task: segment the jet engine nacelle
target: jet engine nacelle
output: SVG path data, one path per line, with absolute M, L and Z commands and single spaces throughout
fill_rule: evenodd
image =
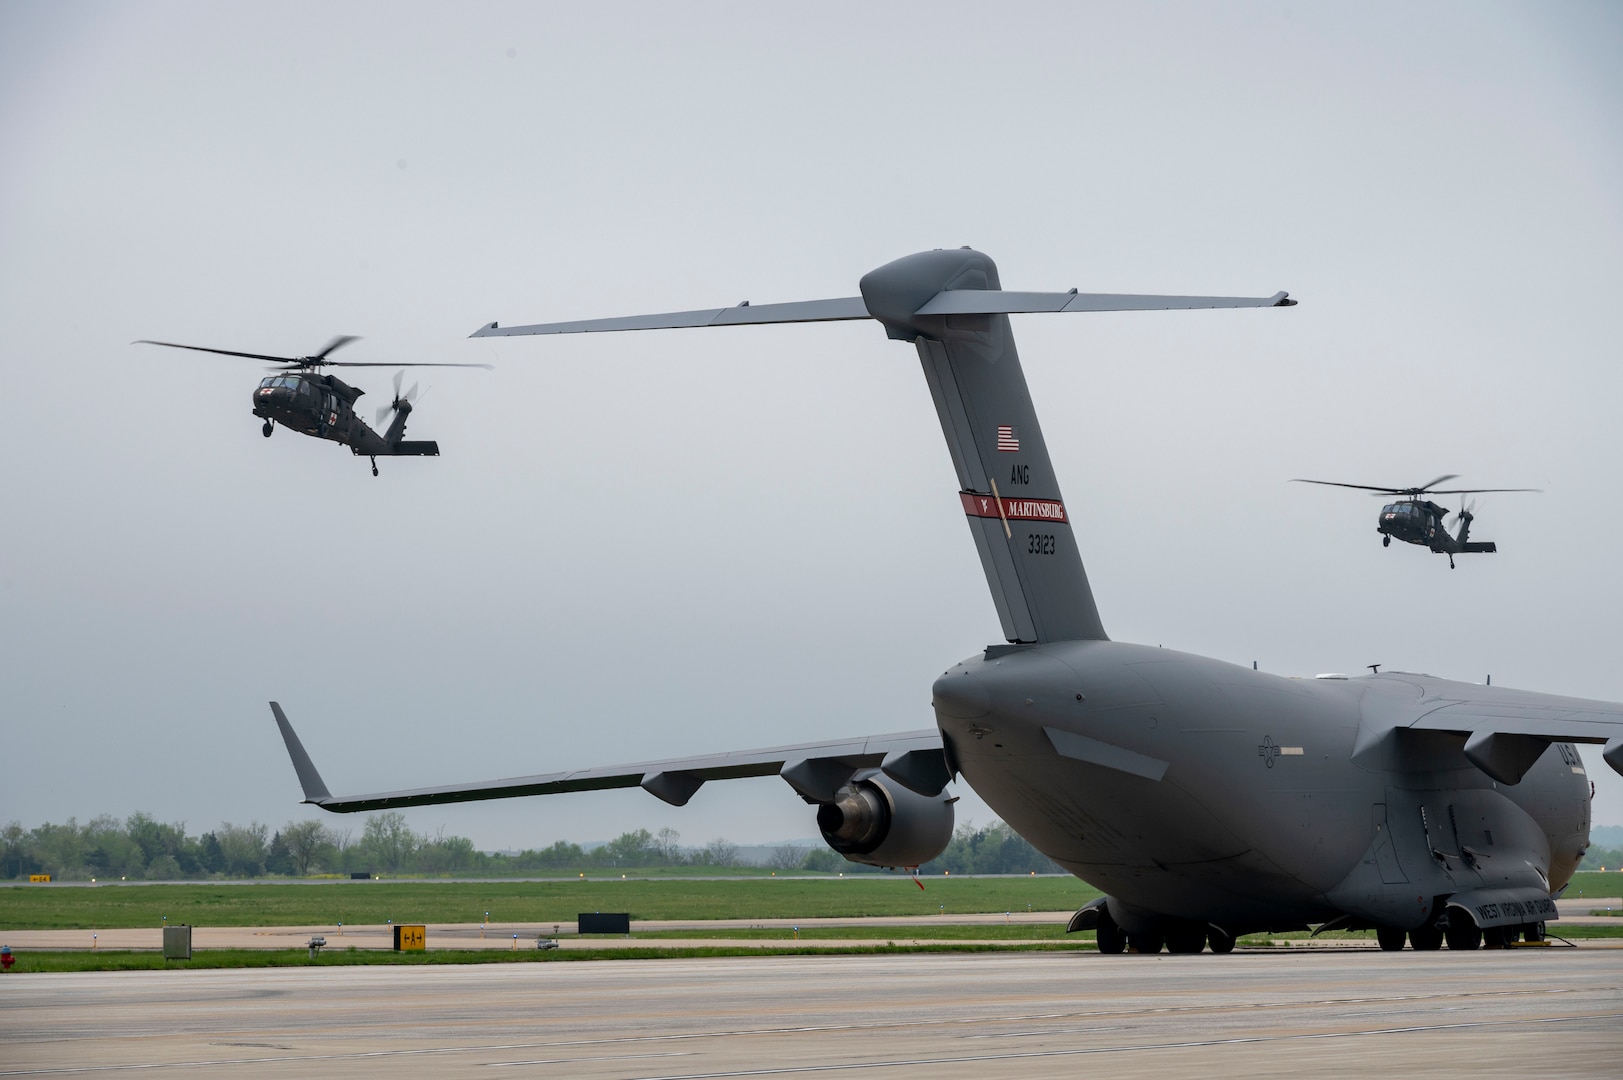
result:
M 850 861 L 881 867 L 915 867 L 940 855 L 950 841 L 954 825 L 953 799 L 944 791 L 934 796 L 919 795 L 880 772 L 860 774 L 836 792 L 834 802 L 820 804 L 816 819 L 826 844 Z

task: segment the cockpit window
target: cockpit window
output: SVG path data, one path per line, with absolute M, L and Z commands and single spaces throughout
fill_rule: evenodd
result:
M 303 386 L 303 380 L 293 375 L 272 375 L 261 380 L 260 388 L 269 388 L 286 387 L 295 388 Z

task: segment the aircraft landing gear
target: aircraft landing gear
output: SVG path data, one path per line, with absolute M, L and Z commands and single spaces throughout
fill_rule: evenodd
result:
M 273 433 L 274 428 L 272 421 L 267 420 L 262 427 L 262 433 L 264 437 L 269 438 Z
M 1462 950 L 1466 951 L 1479 949 L 1483 941 L 1483 932 L 1467 917 L 1450 915 L 1449 924 L 1445 929 L 1445 937 L 1450 950 Z
M 1127 945 L 1127 937 L 1117 924 L 1109 917 L 1108 912 L 1101 911 L 1101 918 L 1096 929 L 1096 941 L 1099 953 L 1109 955 L 1116 955 L 1124 953 Z
M 1235 936 L 1220 928 L 1213 926 L 1208 929 L 1208 946 L 1213 954 L 1227 954 L 1233 952 L 1236 942 Z
M 369 460 L 371 460 L 371 467 L 372 473 L 375 477 L 379 475 L 379 470 L 374 457 Z
M 1455 565 L 1452 553 L 1449 553 L 1449 565 L 1451 570 L 1455 569 Z
M 1440 949 L 1443 942 L 1443 932 L 1434 923 L 1423 927 L 1417 927 L 1409 931 L 1409 940 L 1411 948 L 1417 951 L 1436 951 Z
M 1407 934 L 1402 928 L 1378 927 L 1376 931 L 1376 937 L 1381 951 L 1401 951 L 1404 946 Z
M 1203 951 L 1206 945 L 1207 927 L 1199 922 L 1181 920 L 1168 926 L 1165 932 L 1165 944 L 1168 952 L 1175 954 L 1197 954 Z
M 1382 536 L 1382 547 L 1389 547 L 1390 543 L 1390 536 Z
M 1127 934 L 1127 945 L 1134 953 L 1150 955 L 1159 954 L 1163 949 L 1165 942 L 1164 936 L 1159 932 L 1152 932 L 1143 934 Z

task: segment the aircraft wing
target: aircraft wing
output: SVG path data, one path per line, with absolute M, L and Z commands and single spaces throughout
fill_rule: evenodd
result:
M 930 729 L 858 738 L 583 769 L 478 782 L 357 795 L 332 796 L 278 703 L 269 703 L 303 788 L 304 802 L 341 813 L 580 791 L 641 787 L 669 804 L 683 806 L 705 781 L 779 775 L 809 801 L 827 801 L 860 770 L 879 769 L 903 785 L 924 795 L 938 795 L 950 778 L 939 730 Z
M 1604 745 L 1603 758 L 1611 768 L 1623 775 L 1623 705 L 1613 703 L 1411 677 L 1404 678 L 1423 687 L 1425 712 L 1405 727 L 1414 730 L 1442 731 L 1466 735 L 1465 756 L 1495 779 L 1514 785 L 1551 742 L 1577 742 Z

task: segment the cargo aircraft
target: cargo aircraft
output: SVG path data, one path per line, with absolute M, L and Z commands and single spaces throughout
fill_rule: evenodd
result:
M 944 850 L 953 828 L 951 782 L 965 781 L 1012 827 L 1057 863 L 1107 894 L 1071 917 L 1070 930 L 1095 930 L 1101 952 L 1229 952 L 1241 933 L 1286 929 L 1373 928 L 1384 949 L 1472 948 L 1540 937 L 1588 844 L 1590 786 L 1574 742 L 1605 744 L 1605 762 L 1623 774 L 1623 706 L 1398 672 L 1296 679 L 1106 636 L 1011 337 L 1010 314 L 1290 306 L 1286 292 L 1263 298 L 1005 292 L 992 259 L 971 249 L 912 254 L 866 274 L 856 297 L 478 330 L 477 337 L 870 319 L 918 352 L 958 479 L 959 499 L 1000 619 L 1003 640 L 952 666 L 933 683 L 933 729 L 366 795 L 332 796 L 277 703 L 271 706 L 309 803 L 338 813 L 540 794 L 638 786 L 670 804 L 682 806 L 708 781 L 777 774 L 811 806 L 824 840 L 850 861 L 914 868 Z

